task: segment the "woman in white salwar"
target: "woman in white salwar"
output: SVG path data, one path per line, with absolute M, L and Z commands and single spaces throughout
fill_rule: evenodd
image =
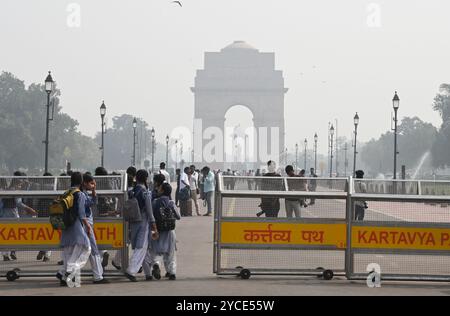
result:
M 66 229 L 62 230 L 61 241 L 60 245 L 63 249 L 63 260 L 64 264 L 62 268 L 57 274 L 57 278 L 59 279 L 62 286 L 68 285 L 70 287 L 79 286 L 81 269 L 85 266 L 89 258 L 91 251 L 89 236 L 94 233 L 91 225 L 86 217 L 86 195 L 81 192 L 80 189 L 83 181 L 82 174 L 78 172 L 74 172 L 71 177 L 71 190 L 77 190 L 74 194 L 74 203 L 73 207 L 77 214 L 77 220 L 70 226 Z M 75 284 L 73 284 L 73 279 L 75 279 Z
M 85 206 L 85 212 L 86 218 L 89 224 L 92 228 L 94 227 L 93 214 L 92 208 L 98 204 L 98 200 L 96 192 L 96 183 L 93 177 L 88 174 L 84 174 L 83 177 L 82 193 L 83 193 L 86 199 Z M 91 253 L 89 259 L 94 278 L 93 283 L 96 284 L 102 284 L 109 283 L 109 281 L 103 277 L 103 271 L 102 259 L 99 252 L 94 232 L 88 236 L 90 241 Z M 91 191 L 91 195 L 88 194 L 88 191 Z
M 171 280 L 176 280 L 176 236 L 174 228 L 173 230 L 163 231 L 159 230 L 159 238 L 155 240 L 150 240 L 149 250 L 143 266 L 146 276 L 146 280 L 159 279 L 161 277 L 158 258 L 162 257 L 166 272 L 165 276 Z M 157 187 L 158 197 L 154 199 L 152 205 L 155 218 L 157 221 L 158 215 L 154 212 L 158 212 L 161 209 L 171 209 L 176 220 L 180 220 L 181 216 L 175 205 L 174 201 L 171 200 L 171 195 L 172 189 L 169 183 L 162 183 Z M 151 276 L 150 273 L 150 268 L 152 268 Z
M 136 186 L 129 193 L 129 198 L 135 197 L 137 199 L 141 213 L 142 220 L 139 222 L 133 222 L 129 224 L 131 236 L 130 240 L 133 251 L 128 268 L 125 273 L 125 275 L 131 282 L 137 282 L 136 275 L 143 264 L 147 252 L 149 236 L 153 239 L 158 239 L 158 234 L 153 213 L 151 199 L 151 193 L 148 189 L 147 182 L 149 175 L 146 170 L 140 169 L 136 174 Z

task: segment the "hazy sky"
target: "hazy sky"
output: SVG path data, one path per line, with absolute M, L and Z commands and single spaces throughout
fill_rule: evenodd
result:
M 103 98 L 108 108 L 108 118 L 128 112 L 143 118 L 156 129 L 160 142 L 173 126 L 192 126 L 194 99 L 190 87 L 194 85 L 195 71 L 203 68 L 204 51 L 218 51 L 236 40 L 243 40 L 261 51 L 276 53 L 276 68 L 284 71 L 285 85 L 291 90 L 286 94 L 285 107 L 288 148 L 293 151 L 294 144 L 308 137 L 311 142 L 315 131 L 319 134 L 320 151 L 326 152 L 326 138 L 328 122 L 338 118 L 340 135 L 351 137 L 353 117 L 357 110 L 361 120 L 359 135 L 364 142 L 390 129 L 390 115 L 394 91 L 398 90 L 401 100 L 399 117 L 416 115 L 439 127 L 439 115 L 431 110 L 431 104 L 440 84 L 450 81 L 450 18 L 450 2 L 446 0 L 340 0 L 184 0 L 182 8 L 168 0 L 83 0 L 75 1 L 53 0 L 2 0 L 0 10 L 0 69 L 12 72 L 27 83 L 43 81 L 50 69 L 62 92 L 62 109 L 80 122 L 80 131 L 92 136 L 100 129 L 99 107 Z M 67 5 L 77 2 L 81 9 L 81 27 L 69 27 Z M 377 7 L 381 25 L 377 26 Z

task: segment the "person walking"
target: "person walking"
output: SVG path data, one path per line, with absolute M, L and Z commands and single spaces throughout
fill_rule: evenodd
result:
M 180 177 L 180 187 L 179 194 L 180 208 L 180 212 L 182 216 L 192 216 L 192 204 L 191 193 L 189 177 L 190 173 L 190 169 L 189 167 L 185 167 Z
M 175 196 L 175 201 L 177 208 L 179 205 L 179 198 L 180 188 L 181 182 L 180 184 L 181 176 L 181 169 L 177 168 L 179 169 L 176 169 L 176 178 L 177 186 Z
M 317 187 L 317 180 L 315 179 L 310 179 L 308 185 L 308 190 L 311 192 L 315 192 Z M 315 172 L 314 168 L 310 168 L 310 178 L 317 178 L 317 174 Z M 314 205 L 315 203 L 315 199 L 311 197 L 309 205 Z
M 160 163 L 160 168 L 159 173 L 163 175 L 164 175 L 165 179 L 166 182 L 170 184 L 171 184 L 170 174 L 166 171 L 166 164 L 163 162 Z
M 361 179 L 365 178 L 364 177 L 364 171 L 362 170 L 357 170 L 355 173 L 355 178 L 360 180 L 355 180 L 354 187 L 356 193 L 367 193 L 367 189 L 366 185 Z M 367 203 L 368 202 L 359 200 L 355 202 L 355 218 L 354 216 L 355 221 L 363 221 L 365 216 L 365 211 L 368 207 Z
M 153 240 L 158 238 L 158 233 L 153 214 L 151 198 L 152 200 L 151 193 L 148 189 L 148 184 L 147 184 L 149 175 L 146 170 L 140 169 L 136 174 L 136 186 L 129 193 L 129 198 L 135 197 L 137 199 L 141 213 L 142 220 L 139 222 L 134 222 L 130 223 L 130 237 L 133 253 L 130 259 L 129 266 L 124 275 L 132 282 L 137 282 L 136 275 L 140 269 L 144 261 L 148 247 L 149 234 Z M 151 226 L 151 233 L 149 233 L 149 229 Z
M 157 224 L 160 238 L 150 241 L 149 251 L 148 252 L 143 266 L 146 277 L 146 280 L 159 279 L 161 278 L 161 273 L 158 259 L 162 257 L 166 273 L 165 276 L 170 280 L 176 280 L 176 244 L 175 225 L 173 227 L 165 227 L 167 223 L 163 223 L 164 219 L 162 217 L 164 213 L 170 212 L 172 216 L 169 216 L 175 220 L 180 220 L 181 216 L 171 198 L 172 187 L 167 183 L 162 183 L 157 185 L 156 189 L 158 195 L 153 201 L 152 205 L 155 219 Z
M 306 179 L 304 180 L 299 180 L 299 191 L 307 191 L 307 181 Z M 306 208 L 308 205 L 306 201 L 306 198 L 302 198 L 301 200 L 300 198 L 300 204 L 301 206 Z M 299 174 L 300 179 L 301 178 L 305 178 L 305 173 L 307 172 L 303 169 L 302 169 Z
M 194 204 L 196 211 L 197 216 L 200 216 L 198 200 L 199 190 L 199 174 L 196 172 L 195 165 L 191 165 L 190 168 L 189 184 L 191 192 L 191 197 L 194 203 Z
M 285 200 L 285 204 L 286 214 L 287 218 L 292 218 L 294 213 L 296 218 L 300 218 L 301 216 L 301 211 L 300 213 L 301 208 L 300 201 L 298 198 L 286 198 Z M 295 175 L 294 169 L 292 165 L 288 165 L 285 169 L 287 176 L 293 178 L 297 178 L 292 180 L 288 179 L 287 180 L 289 191 L 300 191 L 301 180 L 299 180 L 297 175 Z
M 209 167 L 205 166 L 202 170 L 203 177 L 204 181 L 203 183 L 204 191 L 205 198 L 207 206 L 207 213 L 204 214 L 204 216 L 208 216 L 212 215 L 212 201 L 215 189 L 215 178 L 214 174 L 210 169 Z
M 84 174 L 83 177 L 82 192 L 85 196 L 85 213 L 86 219 L 93 231 L 94 228 L 93 213 L 93 207 L 98 205 L 98 198 L 96 192 L 96 182 L 92 176 L 88 174 Z M 97 245 L 95 234 L 91 233 L 88 237 L 89 237 L 91 252 L 89 258 L 91 268 L 93 272 L 94 284 L 102 284 L 109 283 L 109 281 L 103 277 L 103 261 L 105 257 L 104 253 L 102 257 Z M 88 191 L 91 191 L 91 195 L 89 195 Z
M 89 237 L 94 234 L 93 229 L 86 216 L 86 196 L 81 192 L 81 188 L 83 181 L 83 175 L 79 172 L 73 172 L 71 176 L 71 186 L 70 190 L 73 192 L 74 200 L 73 207 L 77 217 L 73 224 L 62 231 L 60 245 L 63 249 L 63 267 L 57 274 L 57 278 L 59 279 L 62 286 L 68 285 L 70 286 L 74 277 L 76 282 L 79 281 L 81 270 L 86 264 L 89 259 L 91 249 Z
M 280 203 L 279 198 L 271 198 L 264 197 L 266 198 L 261 198 L 261 203 L 260 205 L 261 211 L 257 213 L 258 218 L 264 214 L 267 217 L 277 217 L 280 209 Z M 261 190 L 270 191 L 279 191 L 283 190 L 283 182 L 281 179 L 280 182 L 271 180 L 262 180 L 261 185 Z M 268 168 L 268 172 L 263 175 L 265 177 L 281 177 L 281 175 L 276 172 L 276 163 L 270 159 L 267 163 Z

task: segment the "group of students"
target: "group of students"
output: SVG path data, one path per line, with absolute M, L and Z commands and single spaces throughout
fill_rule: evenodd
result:
M 136 275 L 142 268 L 145 274 L 145 280 L 161 279 L 160 260 L 162 258 L 166 272 L 166 277 L 170 280 L 176 280 L 176 238 L 174 230 L 164 231 L 158 231 L 155 212 L 163 208 L 171 209 L 176 219 L 180 220 L 180 214 L 171 198 L 172 188 L 163 174 L 156 174 L 153 178 L 153 190 L 149 190 L 149 173 L 144 169 L 136 171 L 135 167 L 129 167 L 127 171 L 129 187 L 128 198 L 136 198 L 141 214 L 141 222 L 130 222 L 129 229 L 131 247 L 133 251 L 125 275 L 130 281 L 137 282 Z M 98 199 L 96 192 L 96 182 L 90 174 L 82 174 L 75 171 L 71 176 L 71 188 L 74 192 L 74 210 L 78 216 L 74 224 L 62 231 L 61 244 L 63 251 L 63 266 L 57 274 L 61 286 L 71 286 L 77 276 L 89 259 L 95 284 L 110 283 L 103 276 L 103 270 L 101 254 L 97 246 L 93 229 L 93 207 L 98 204 Z M 111 264 L 121 271 L 122 257 L 118 251 Z

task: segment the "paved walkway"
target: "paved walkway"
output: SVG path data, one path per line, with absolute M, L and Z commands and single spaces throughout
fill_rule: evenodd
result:
M 93 285 L 90 279 L 84 279 L 81 288 L 71 288 L 60 287 L 56 279 L 50 278 L 45 279 L 29 278 L 24 278 L 11 282 L 7 282 L 4 277 L 0 279 L 0 295 L 143 295 L 170 295 L 181 296 L 192 295 L 221 296 L 252 295 L 256 296 L 265 295 L 424 295 L 450 295 L 450 283 L 383 282 L 382 287 L 377 289 L 369 289 L 363 281 L 354 282 L 348 281 L 341 276 L 329 281 L 322 280 L 315 277 L 292 277 L 253 276 L 248 280 L 244 280 L 231 276 L 218 277 L 212 273 L 212 261 L 213 251 L 212 237 L 213 217 L 198 217 L 194 216 L 190 218 L 184 218 L 178 224 L 177 232 L 178 246 L 178 273 L 176 281 L 161 280 L 147 282 L 143 280 L 143 276 L 138 277 L 143 281 L 133 283 L 124 278 L 111 278 L 112 283 L 107 285 Z

